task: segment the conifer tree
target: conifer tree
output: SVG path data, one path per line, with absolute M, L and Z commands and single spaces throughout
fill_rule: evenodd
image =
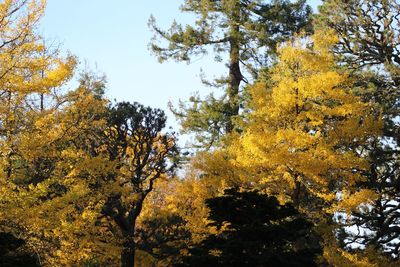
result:
M 195 133 L 199 145 L 204 148 L 208 148 L 217 143 L 221 136 L 227 133 L 231 133 L 237 127 L 236 122 L 240 113 L 240 107 L 243 103 L 241 92 L 241 83 L 250 80 L 244 76 L 257 77 L 259 68 L 269 65 L 274 57 L 276 45 L 301 30 L 309 30 L 309 17 L 312 9 L 302 0 L 293 2 L 285 0 L 281 1 L 241 0 L 220 0 L 216 1 L 202 0 L 185 0 L 181 8 L 182 11 L 195 14 L 197 18 L 194 25 L 182 25 L 175 22 L 168 31 L 161 30 L 155 23 L 155 19 L 151 18 L 149 24 L 155 32 L 155 40 L 158 36 L 164 42 L 158 43 L 154 41 L 150 47 L 161 62 L 170 59 L 189 62 L 195 56 L 207 54 L 212 48 L 216 61 L 224 61 L 227 55 L 228 75 L 207 84 L 217 87 L 224 87 L 223 97 L 216 97 L 212 94 L 203 100 L 197 96 L 193 96 L 190 100 L 191 104 L 187 105 L 181 102 L 178 109 L 172 109 L 181 121 L 183 131 Z
M 320 14 L 317 18 L 317 27 L 333 29 L 340 40 L 333 50 L 338 60 L 344 65 L 352 70 L 352 75 L 361 89 L 357 93 L 367 101 L 378 104 L 382 109 L 384 124 L 382 135 L 375 139 L 370 140 L 364 146 L 364 152 L 369 154 L 370 168 L 363 174 L 367 180 L 358 185 L 363 188 L 369 188 L 377 192 L 378 197 L 369 209 L 358 209 L 353 211 L 353 215 L 346 218 L 345 224 L 352 224 L 360 229 L 369 229 L 361 232 L 348 231 L 346 243 L 351 245 L 354 240 L 366 246 L 373 246 L 376 251 L 386 252 L 392 257 L 399 258 L 400 252 L 400 246 L 396 240 L 400 237 L 398 230 L 400 219 L 398 212 L 400 193 L 398 188 L 399 180 L 399 129 L 398 117 L 400 113 L 399 107 L 400 65 L 399 44 L 400 2 L 395 0 L 375 1 L 366 0 L 356 1 L 326 0 L 320 8 Z
M 135 240 L 136 228 L 136 222 L 142 210 L 144 201 L 153 188 L 156 180 L 168 174 L 174 167 L 173 162 L 168 162 L 176 153 L 175 141 L 172 135 L 160 133 L 165 126 L 166 118 L 161 110 L 143 106 L 139 104 L 120 103 L 113 109 L 108 117 L 109 128 L 106 132 L 108 137 L 106 148 L 109 161 L 114 163 L 114 170 L 110 177 L 104 183 L 103 188 L 106 199 L 102 210 L 103 214 L 112 219 L 120 232 L 122 241 L 121 266 L 126 267 L 134 267 L 136 244 Z
M 289 203 L 280 205 L 276 198 L 263 195 L 256 191 L 240 192 L 236 189 L 227 189 L 222 196 L 207 199 L 206 204 L 210 208 L 208 228 L 217 228 L 217 234 L 212 234 L 200 243 L 189 249 L 189 255 L 183 258 L 182 263 L 173 266 L 278 266 L 316 266 L 316 258 L 321 251 L 316 234 L 312 230 L 312 224 L 308 221 Z

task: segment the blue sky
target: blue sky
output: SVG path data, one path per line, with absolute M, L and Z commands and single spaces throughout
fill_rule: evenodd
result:
M 209 92 L 210 88 L 204 88 L 199 79 L 201 67 L 209 77 L 217 76 L 225 71 L 224 64 L 212 62 L 212 57 L 200 59 L 189 65 L 185 63 L 167 62 L 160 65 L 147 47 L 153 35 L 146 24 L 151 14 L 155 16 L 161 28 L 167 29 L 174 18 L 179 22 L 190 22 L 190 16 L 180 13 L 178 9 L 184 0 L 149 0 L 145 1 L 133 0 L 48 0 L 46 13 L 41 23 L 40 33 L 46 38 L 61 43 L 63 51 L 69 51 L 78 57 L 83 66 L 85 62 L 93 69 L 105 73 L 108 81 L 108 89 L 107 94 L 110 99 L 133 101 L 167 110 L 168 101 L 176 102 L 180 99 L 186 100 L 192 92 L 199 91 L 203 93 Z M 176 127 L 172 114 L 168 114 L 169 120 L 169 125 Z M 308 1 L 315 8 L 320 0 Z

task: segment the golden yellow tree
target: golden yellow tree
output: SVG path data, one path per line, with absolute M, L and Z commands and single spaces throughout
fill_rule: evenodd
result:
M 72 76 L 76 63 L 75 57 L 61 58 L 56 51 L 47 51 L 42 39 L 35 31 L 38 22 L 43 14 L 46 2 L 33 0 L 17 1 L 3 1 L 0 5 L 0 78 L 1 92 L 0 103 L 1 139 L 0 143 L 1 163 L 0 187 L 1 209 L 0 216 L 2 227 L 17 233 L 24 238 L 36 253 L 41 264 L 53 266 L 70 265 L 92 256 L 93 242 L 90 238 L 90 228 L 94 223 L 93 210 L 100 207 L 94 202 L 85 201 L 88 181 L 71 180 L 73 176 L 71 172 L 82 166 L 82 162 L 91 156 L 82 149 L 83 143 L 89 140 L 88 133 L 94 134 L 101 123 L 99 115 L 105 107 L 105 102 L 99 100 L 85 88 L 81 87 L 75 91 L 60 95 L 53 90 L 65 84 Z
M 0 4 L 0 88 L 1 93 L 0 102 L 0 119 L 2 123 L 1 134 L 6 141 L 1 146 L 2 160 L 7 162 L 4 165 L 6 175 L 10 176 L 12 171 L 11 158 L 15 154 L 13 135 L 24 127 L 22 126 L 27 120 L 23 114 L 26 111 L 33 108 L 34 103 L 34 98 L 43 94 L 49 93 L 51 88 L 57 87 L 65 83 L 71 76 L 76 63 L 74 57 L 61 58 L 55 53 L 47 54 L 40 36 L 35 32 L 35 28 L 44 11 L 45 5 L 45 0 L 27 0 L 23 1 L 7 0 Z
M 94 156 L 88 148 L 91 142 L 96 142 L 97 136 L 106 125 L 105 120 L 101 118 L 100 114 L 105 111 L 105 101 L 96 97 L 91 91 L 80 86 L 77 90 L 69 92 L 65 95 L 60 96 L 60 102 L 38 113 L 31 111 L 23 113 L 31 122 L 23 125 L 30 131 L 21 131 L 13 134 L 15 155 L 11 158 L 12 167 L 9 178 L 5 174 L 1 181 L 2 201 L 1 218 L 6 221 L 5 226 L 21 235 L 35 251 L 41 264 L 45 266 L 68 266 L 90 259 L 96 251 L 100 250 L 98 241 L 104 232 L 95 227 L 101 205 L 93 198 L 89 198 L 90 186 L 97 177 L 95 171 L 98 165 L 104 162 Z M 85 169 L 85 176 L 78 171 Z M 110 234 L 110 244 L 113 239 Z M 110 256 L 114 252 L 110 249 Z
M 300 38 L 295 41 L 282 45 L 279 50 L 279 63 L 273 68 L 270 83 L 260 81 L 251 88 L 251 107 L 253 111 L 250 115 L 246 131 L 237 144 L 232 147 L 238 164 L 249 170 L 249 176 L 256 177 L 269 193 L 278 194 L 282 201 L 291 201 L 299 207 L 309 205 L 312 198 L 324 202 L 324 206 L 329 209 L 336 199 L 346 202 L 346 207 L 354 207 L 363 202 L 371 200 L 374 196 L 374 192 L 366 190 L 357 191 L 356 183 L 363 179 L 360 173 L 369 166 L 358 148 L 369 138 L 374 137 L 379 132 L 381 123 L 373 113 L 373 107 L 363 102 L 352 93 L 353 86 L 348 74 L 336 66 L 329 48 L 336 42 L 336 37 L 330 33 L 317 32 L 310 40 Z
M 76 61 L 74 57 L 61 58 L 56 52 L 48 53 L 41 38 L 34 30 L 44 11 L 45 1 L 26 0 L 22 1 L 4 1 L 0 6 L 0 123 L 0 216 L 1 226 L 20 235 L 34 249 L 41 264 L 45 266 L 70 266 L 96 260 L 106 265 L 115 265 L 122 259 L 123 266 L 133 266 L 135 247 L 134 237 L 136 220 L 141 211 L 143 201 L 152 190 L 155 180 L 165 175 L 173 164 L 167 163 L 166 157 L 173 155 L 175 150 L 174 137 L 160 132 L 166 119 L 162 111 L 125 103 L 109 109 L 109 103 L 101 94 L 101 83 L 84 79 L 78 89 L 65 93 L 56 93 L 52 90 L 64 85 L 72 76 Z
M 18 233 L 28 235 L 35 227 L 27 222 L 20 224 L 19 222 L 31 212 L 30 206 L 14 205 L 18 201 L 28 201 L 30 196 L 28 192 L 44 178 L 32 171 L 41 169 L 41 175 L 45 176 L 47 169 L 44 165 L 34 165 L 38 164 L 47 164 L 44 160 L 48 154 L 49 149 L 45 146 L 50 143 L 50 139 L 44 139 L 46 135 L 38 136 L 32 139 L 28 139 L 39 132 L 38 120 L 42 119 L 51 115 L 56 107 L 50 107 L 50 103 L 56 104 L 56 98 L 52 97 L 52 89 L 62 85 L 71 78 L 76 64 L 75 58 L 71 56 L 64 58 L 59 56 L 58 51 L 47 52 L 42 39 L 35 31 L 38 21 L 44 13 L 45 1 L 27 0 L 23 1 L 7 0 L 0 3 L 0 119 L 1 123 L 0 130 L 0 170 L 1 206 L 0 219 L 3 227 L 11 226 L 18 229 Z M 24 139 L 29 140 L 31 145 L 29 149 L 24 148 Z M 32 157 L 26 162 L 27 154 Z M 29 165 L 35 168 L 25 168 Z M 49 142 L 45 145 L 45 140 Z
M 330 226 L 334 211 L 348 212 L 374 200 L 377 194 L 372 190 L 358 188 L 359 183 L 365 179 L 363 172 L 368 169 L 367 153 L 363 152 L 362 147 L 368 140 L 378 137 L 382 126 L 379 109 L 371 104 L 365 103 L 352 92 L 357 89 L 349 74 L 336 64 L 330 50 L 338 39 L 330 32 L 316 32 L 310 39 L 298 38 L 294 41 L 284 44 L 279 49 L 279 63 L 272 69 L 270 79 L 256 83 L 250 90 L 251 96 L 250 104 L 252 111 L 247 119 L 245 132 L 231 148 L 236 164 L 247 170 L 248 179 L 265 189 L 267 193 L 278 195 L 282 202 L 292 202 L 301 210 L 321 223 L 321 233 L 324 237 L 324 254 L 325 260 L 332 263 L 340 261 L 351 262 L 357 266 L 368 266 L 368 261 L 344 251 L 337 247 L 334 240 L 334 227 Z
M 134 240 L 136 221 L 142 210 L 143 201 L 153 189 L 155 180 L 167 174 L 168 170 L 175 165 L 167 162 L 167 157 L 174 155 L 175 147 L 174 137 L 160 133 L 165 124 L 165 117 L 162 111 L 144 107 L 139 104 L 120 103 L 114 108 L 109 107 L 108 101 L 96 92 L 95 88 L 88 88 L 92 83 L 82 83 L 79 88 L 61 97 L 63 104 L 44 111 L 35 119 L 30 131 L 12 135 L 17 141 L 15 148 L 18 153 L 13 159 L 13 164 L 19 168 L 12 168 L 11 179 L 6 179 L 2 185 L 2 217 L 13 223 L 26 240 L 35 248 L 43 266 L 68 266 L 96 261 L 105 265 L 118 265 L 120 261 L 123 266 L 133 266 L 136 244 Z

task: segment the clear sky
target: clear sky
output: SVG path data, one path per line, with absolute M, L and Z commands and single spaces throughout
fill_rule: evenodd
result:
M 147 47 L 153 35 L 146 24 L 151 14 L 155 16 L 160 27 L 166 29 L 175 18 L 179 22 L 190 22 L 190 17 L 179 12 L 179 7 L 184 0 L 148 0 L 144 1 L 136 0 L 48 0 L 46 13 L 41 23 L 41 33 L 46 38 L 55 40 L 61 43 L 63 51 L 69 51 L 78 57 L 83 66 L 86 61 L 90 67 L 106 74 L 108 82 L 108 89 L 107 94 L 110 99 L 133 101 L 167 110 L 168 100 L 176 103 L 178 99 L 186 100 L 192 92 L 199 91 L 206 94 L 210 89 L 202 86 L 199 77 L 201 67 L 209 77 L 217 76 L 225 71 L 224 64 L 212 62 L 212 57 L 199 59 L 189 65 L 185 63 L 167 62 L 160 65 Z M 176 126 L 172 115 L 168 113 L 169 125 Z M 308 2 L 315 8 L 321 0 L 313 0 Z

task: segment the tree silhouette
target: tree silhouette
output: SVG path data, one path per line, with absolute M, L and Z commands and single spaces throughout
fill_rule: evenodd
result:
M 240 192 L 236 189 L 227 189 L 223 196 L 206 200 L 206 204 L 210 209 L 209 219 L 211 220 L 210 227 L 216 227 L 219 233 L 211 235 L 197 246 L 190 249 L 190 255 L 184 258 L 182 263 L 175 266 L 316 266 L 315 257 L 321 252 L 317 236 L 312 229 L 313 225 L 308 221 L 290 204 L 280 205 L 275 197 L 263 195 L 256 191 Z

